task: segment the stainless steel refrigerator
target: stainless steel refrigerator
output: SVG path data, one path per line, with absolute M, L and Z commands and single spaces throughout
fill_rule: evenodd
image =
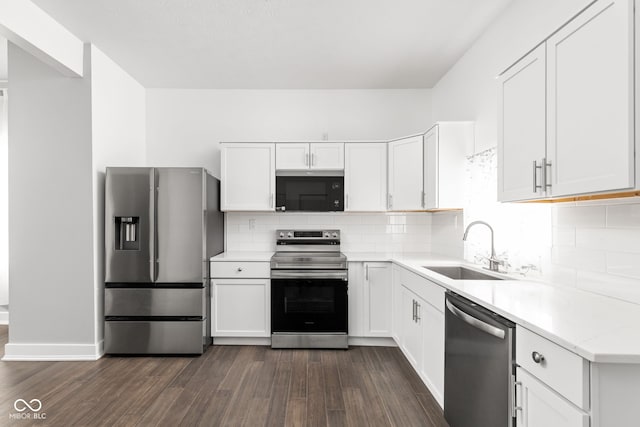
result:
M 105 353 L 110 354 L 201 354 L 211 342 L 210 309 L 209 258 L 223 251 L 224 243 L 224 218 L 219 205 L 220 182 L 201 168 L 149 168 L 115 167 L 106 169 L 105 200 Z

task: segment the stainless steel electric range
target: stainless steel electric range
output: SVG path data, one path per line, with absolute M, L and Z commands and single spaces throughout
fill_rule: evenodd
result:
M 271 259 L 271 308 L 272 348 L 348 348 L 348 273 L 346 256 L 340 252 L 340 230 L 276 230 L 276 252 Z

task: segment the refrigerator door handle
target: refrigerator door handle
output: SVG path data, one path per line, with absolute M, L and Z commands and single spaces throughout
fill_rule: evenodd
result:
M 155 169 L 150 169 L 150 192 L 149 215 L 150 224 L 149 229 L 149 253 L 150 277 L 152 282 L 156 281 L 157 274 L 156 267 L 156 239 L 157 235 L 156 200 L 156 188 Z

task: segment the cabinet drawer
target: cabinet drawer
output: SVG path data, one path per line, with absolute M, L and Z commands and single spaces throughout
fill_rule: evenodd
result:
M 211 274 L 212 278 L 270 278 L 270 264 L 267 262 L 238 262 L 227 261 L 223 262 L 211 262 Z
M 398 268 L 400 283 L 422 298 L 442 313 L 444 313 L 444 301 L 445 289 L 442 287 L 414 273 L 403 268 Z
M 581 357 L 538 335 L 518 325 L 516 331 L 516 363 L 570 401 L 584 410 L 589 410 L 589 363 Z M 536 362 L 534 358 L 534 352 L 544 357 L 542 361 Z

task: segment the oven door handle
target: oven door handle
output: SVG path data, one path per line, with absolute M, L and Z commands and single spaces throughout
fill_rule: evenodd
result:
M 271 279 L 339 279 L 347 282 L 348 277 L 346 271 L 311 270 L 271 270 Z

